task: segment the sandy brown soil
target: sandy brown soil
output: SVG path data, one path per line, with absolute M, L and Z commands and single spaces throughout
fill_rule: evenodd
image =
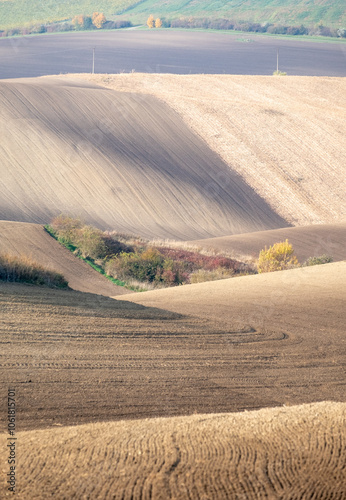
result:
M 156 96 L 177 111 L 189 127 L 203 138 L 209 146 L 261 196 L 283 217 L 296 226 L 346 220 L 346 200 L 345 191 L 346 177 L 345 164 L 346 146 L 345 131 L 346 104 L 342 97 L 346 92 L 346 80 L 342 78 L 287 77 L 212 75 L 123 74 L 119 75 L 84 75 L 85 79 L 119 91 L 149 94 Z M 220 173 L 213 180 L 221 180 L 224 174 Z M 225 178 L 223 184 L 228 186 Z
M 262 410 L 238 414 L 195 415 L 187 417 L 101 423 L 70 427 L 17 433 L 17 441 L 21 459 L 17 470 L 18 492 L 15 497 L 21 500 L 54 498 L 99 499 L 224 499 L 255 500 L 267 498 L 274 499 L 344 499 L 346 479 L 346 403 L 324 403 Z M 5 437 L 0 436 L 0 447 L 4 449 Z M 4 474 L 0 480 L 4 488 Z
M 0 159 L 0 219 L 17 221 L 47 223 L 52 216 L 65 212 L 81 216 L 88 222 L 110 229 L 153 237 L 192 239 L 283 227 L 288 225 L 272 209 L 195 134 L 187 127 L 176 112 L 154 97 L 113 91 L 82 82 L 44 78 L 0 82 L 0 132 L 1 136 Z
M 233 279 L 125 296 L 117 300 L 95 295 L 10 284 L 1 284 L 1 338 L 2 346 L 0 375 L 5 387 L 9 384 L 18 388 L 19 429 L 40 428 L 57 424 L 74 424 L 105 420 L 234 411 L 326 400 L 345 401 L 345 309 L 346 291 L 344 276 L 346 263 L 342 262 L 311 268 Z
M 298 333 L 302 343 L 299 349 L 303 349 L 304 343 L 310 335 L 314 338 L 315 347 L 324 352 L 331 341 L 331 334 L 340 339 L 341 345 L 345 345 L 345 331 L 346 311 L 344 307 L 346 299 L 346 285 L 345 281 L 346 261 L 322 265 L 264 274 L 248 276 L 147 292 L 139 294 L 130 294 L 123 298 L 150 307 L 156 307 L 211 320 L 220 320 L 226 325 L 234 324 L 235 321 L 252 326 Z
M 35 224 L 16 222 L 0 221 L 0 252 L 9 253 L 15 255 L 25 255 L 30 257 L 38 263 L 63 274 L 72 289 L 84 292 L 109 296 L 116 294 L 122 295 L 131 292 L 123 287 L 115 285 L 101 275 L 84 262 L 75 257 L 68 250 L 64 248 L 44 230 L 43 226 Z
M 202 248 L 227 252 L 240 258 L 248 257 L 252 259 L 257 259 L 260 251 L 267 246 L 268 248 L 276 242 L 288 240 L 292 244 L 296 254 L 300 262 L 304 262 L 307 258 L 315 256 L 320 256 L 325 254 L 332 257 L 334 261 L 346 260 L 346 222 L 339 223 L 315 225 L 300 227 L 285 228 L 260 232 L 214 238 L 187 242 L 188 245 L 196 246 Z

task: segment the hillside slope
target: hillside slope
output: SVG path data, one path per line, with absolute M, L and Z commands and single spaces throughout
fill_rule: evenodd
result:
M 346 261 L 323 265 L 222 280 L 147 292 L 140 294 L 130 294 L 123 298 L 148 307 L 157 307 L 179 313 L 221 322 L 226 325 L 238 323 L 256 328 L 260 327 L 269 330 L 295 331 L 302 333 L 308 331 L 316 336 L 316 342 L 323 339 L 327 333 L 335 332 L 343 339 L 346 312 L 343 306 L 346 300 L 346 285 L 345 281 Z
M 208 17 L 215 18 L 224 17 L 235 20 L 254 21 L 264 23 L 292 24 L 299 25 L 303 23 L 308 26 L 322 23 L 328 26 L 345 27 L 346 14 L 342 0 L 335 0 L 331 2 L 327 0 L 314 1 L 304 0 L 290 0 L 283 3 L 277 0 L 252 0 L 251 4 L 234 0 L 207 2 L 201 0 L 193 1 L 184 1 L 170 0 L 163 3 L 156 0 L 100 0 L 96 5 L 90 0 L 62 0 L 52 3 L 45 3 L 27 0 L 12 0 L 10 9 L 6 1 L 0 2 L 0 29 L 4 27 L 22 25 L 28 23 L 32 24 L 67 19 L 79 14 L 91 15 L 95 10 L 105 13 L 107 17 L 119 16 L 128 19 L 144 23 L 150 14 L 162 17 L 175 18 L 183 16 Z
M 7 253 L 18 256 L 25 255 L 44 266 L 61 273 L 69 283 L 70 288 L 83 292 L 98 294 L 109 296 L 113 294 L 119 295 L 130 293 L 126 288 L 114 284 L 102 276 L 87 264 L 74 256 L 46 232 L 42 226 L 35 224 L 16 222 L 0 221 L 0 253 Z
M 1 135 L 0 158 L 0 219 L 27 222 L 48 223 L 51 217 L 63 212 L 78 216 L 105 229 L 111 229 L 143 236 L 194 239 L 282 227 L 289 225 L 234 172 L 196 135 L 186 126 L 176 112 L 154 97 L 117 92 L 74 80 L 43 78 L 0 82 L 0 131 Z
M 295 271 L 247 277 L 131 295 L 125 295 L 115 299 L 68 290 L 55 290 L 27 285 L 0 283 L 0 332 L 3 349 L 0 358 L 0 377 L 5 387 L 17 387 L 20 392 L 20 430 L 26 430 L 103 421 L 239 411 L 328 400 L 346 401 L 345 344 L 345 263 L 335 263 L 308 270 L 302 274 Z
M 116 75 L 84 75 L 85 79 L 119 91 L 154 95 L 177 111 L 187 125 L 197 134 L 234 170 L 278 213 L 294 226 L 337 222 L 346 220 L 346 197 L 345 193 L 346 177 L 345 161 L 346 155 L 346 101 L 342 98 L 346 93 L 346 78 L 289 77 L 277 78 L 270 76 L 137 74 Z M 220 171 L 213 180 L 227 186 L 228 181 Z M 211 188 L 217 191 L 218 187 L 212 183 Z
M 208 249 L 213 249 L 230 253 L 236 256 L 247 256 L 253 258 L 258 258 L 259 252 L 267 246 L 268 247 L 279 241 L 285 241 L 287 238 L 292 245 L 300 263 L 302 263 L 310 257 L 325 255 L 332 257 L 334 261 L 346 260 L 346 222 L 342 222 L 337 224 L 325 224 L 300 227 L 293 227 L 246 234 L 213 238 L 209 239 L 190 241 L 186 244 Z
M 317 498 L 321 500 L 343 497 L 346 474 L 344 465 L 346 460 L 346 424 L 345 420 L 346 404 L 324 402 L 310 405 L 267 409 L 254 412 L 231 414 L 197 415 L 165 419 L 113 422 L 17 433 L 21 458 L 18 468 L 21 498 L 43 500 L 49 498 L 140 499 L 192 499 L 212 498 L 216 500 L 231 498 L 254 500 L 261 498 Z M 2 449 L 7 448 L 4 434 L 0 439 Z M 5 488 L 5 475 L 1 475 L 1 487 Z
M 178 18 L 182 16 L 189 16 L 218 18 L 222 17 L 236 20 L 253 21 L 263 23 L 272 23 L 294 25 L 316 25 L 320 23 L 329 26 L 335 26 L 340 27 L 346 20 L 345 6 L 341 0 L 332 1 L 326 0 L 290 0 L 283 3 L 279 0 L 253 0 L 249 2 L 241 2 L 233 0 L 207 2 L 201 0 L 178 2 L 174 0 L 165 1 L 163 5 L 159 0 L 146 0 L 138 3 L 134 7 L 130 7 L 123 13 L 142 20 L 147 13 L 156 16 L 165 16 L 169 18 Z M 137 14 L 141 14 L 141 18 Z

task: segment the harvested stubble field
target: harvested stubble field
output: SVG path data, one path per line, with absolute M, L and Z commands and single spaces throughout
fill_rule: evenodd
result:
M 119 91 L 153 95 L 177 111 L 187 125 L 197 134 L 235 171 L 278 213 L 293 225 L 318 224 L 346 220 L 346 198 L 345 194 L 346 174 L 345 168 L 346 142 L 344 131 L 346 127 L 346 102 L 342 97 L 346 92 L 346 80 L 341 78 L 283 77 L 218 75 L 202 75 L 123 74 L 119 75 L 77 75 L 89 81 Z M 221 172 L 217 178 L 223 178 Z
M 317 404 L 263 410 L 239 414 L 220 414 L 91 424 L 79 426 L 17 433 L 22 462 L 18 469 L 21 486 L 16 498 L 42 500 L 49 498 L 104 499 L 128 500 L 133 499 L 236 499 L 240 500 L 263 499 L 343 499 L 346 480 L 345 464 L 346 460 L 346 404 L 326 402 Z M 0 445 L 6 444 L 0 437 Z

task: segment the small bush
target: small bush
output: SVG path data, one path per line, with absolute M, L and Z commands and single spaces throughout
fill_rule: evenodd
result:
M 83 226 L 83 224 L 80 218 L 74 218 L 64 214 L 61 214 L 53 219 L 50 225 L 57 237 L 60 242 L 64 244 L 76 244 L 78 232 Z
M 190 274 L 190 282 L 194 284 L 196 283 L 200 283 L 208 281 L 212 281 L 230 278 L 234 276 L 234 271 L 220 268 L 212 271 L 204 270 L 206 269 L 201 269 Z
M 285 242 L 280 242 L 276 243 L 272 246 L 270 246 L 268 250 L 267 247 L 260 252 L 258 262 L 258 273 L 271 272 L 289 269 L 300 266 L 299 265 L 297 258 L 294 254 L 293 246 L 286 240 Z
M 37 285 L 45 285 L 52 288 L 68 288 L 68 283 L 61 274 L 45 268 L 25 255 L 18 257 L 8 254 L 2 254 L 0 257 L 0 280 L 8 282 L 16 282 L 29 283 Z
M 324 255 L 317 257 L 309 257 L 303 264 L 304 267 L 309 266 L 319 265 L 333 262 L 333 258 L 332 257 L 325 254 Z
M 287 76 L 287 73 L 285 72 L 279 71 L 281 70 L 276 70 L 273 72 L 273 76 Z

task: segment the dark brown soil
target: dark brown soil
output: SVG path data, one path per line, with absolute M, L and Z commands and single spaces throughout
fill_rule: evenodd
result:
M 196 32 L 165 30 L 156 32 L 131 30 L 99 33 L 75 33 L 6 39 L 0 40 L 0 78 L 14 78 L 40 76 L 48 74 L 92 72 L 92 47 L 96 48 L 95 73 L 115 73 L 131 71 L 153 73 L 271 75 L 276 68 L 276 60 L 277 48 L 280 52 L 280 70 L 292 75 L 315 76 L 345 76 L 345 43 L 323 43 L 254 36 L 248 33 L 241 34 L 201 33 Z

